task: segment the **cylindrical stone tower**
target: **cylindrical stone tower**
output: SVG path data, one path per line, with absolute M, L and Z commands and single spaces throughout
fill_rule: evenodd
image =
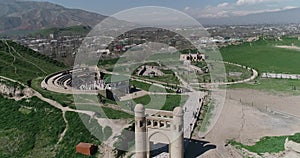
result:
M 143 105 L 141 104 L 137 104 L 134 110 L 135 112 L 135 158 L 146 158 L 147 156 L 147 141 L 146 128 L 146 124 L 145 109 Z
M 174 109 L 173 114 L 172 136 L 172 140 L 170 146 L 171 147 L 170 152 L 170 157 L 173 158 L 183 158 L 184 156 L 184 150 L 183 146 L 184 142 L 183 129 L 183 111 L 181 107 L 178 107 Z

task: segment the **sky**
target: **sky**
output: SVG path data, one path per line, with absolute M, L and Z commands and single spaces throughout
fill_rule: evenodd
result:
M 159 6 L 171 8 L 187 13 L 192 16 L 196 18 L 213 18 L 233 16 L 240 16 L 255 13 L 268 12 L 277 11 L 300 7 L 300 0 L 32 0 L 35 1 L 46 1 L 62 5 L 68 8 L 77 8 L 99 13 L 105 15 L 112 15 L 120 11 L 128 9 L 135 7 L 144 6 Z

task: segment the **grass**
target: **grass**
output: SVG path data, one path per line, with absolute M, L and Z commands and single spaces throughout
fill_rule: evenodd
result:
M 204 118 L 201 118 L 202 120 L 200 127 L 200 131 L 203 132 L 207 131 L 207 128 L 210 124 L 210 120 L 212 116 L 213 113 L 212 113 L 214 109 L 215 103 L 214 101 L 210 101 L 209 103 L 203 106 L 203 115 L 199 116 L 201 117 L 201 116 L 203 117 L 204 115 Z
M 226 87 L 234 89 L 239 88 L 253 89 L 268 92 L 274 94 L 281 94 L 296 95 L 300 95 L 300 82 L 299 80 L 283 79 L 269 79 L 260 78 L 256 79 L 256 82 L 246 83 L 241 84 L 229 85 Z M 296 90 L 293 90 L 294 85 L 296 88 Z
M 233 140 L 229 141 L 230 144 L 236 147 L 241 148 L 247 149 L 247 150 L 258 154 L 261 155 L 265 153 L 278 153 L 285 150 L 284 148 L 285 140 L 286 138 L 290 138 L 288 139 L 297 143 L 300 143 L 300 133 L 296 133 L 296 134 L 289 136 L 282 136 L 268 137 L 264 137 L 258 141 L 255 145 L 249 146 L 242 144 Z
M 244 68 L 230 64 L 225 63 L 225 65 L 224 63 L 226 71 L 227 77 L 226 76 L 227 80 L 227 81 L 232 82 L 233 82 L 246 79 L 250 78 L 252 75 L 252 71 L 250 71 Z M 230 76 L 229 73 L 231 72 L 236 72 L 241 73 L 241 76 Z
M 24 89 L 24 86 L 21 85 L 15 82 L 9 81 L 4 79 L 0 79 L 0 84 L 3 84 L 9 87 L 19 87 L 20 89 Z
M 282 151 L 284 151 L 284 144 L 286 137 L 280 136 L 278 137 L 266 137 L 262 138 L 259 142 L 258 141 L 255 145 L 251 146 L 244 145 L 238 142 L 232 141 L 230 144 L 237 147 L 247 149 L 247 150 L 258 154 L 261 155 L 265 153 L 278 153 Z
M 252 75 L 252 71 L 250 71 L 245 68 L 241 67 L 226 63 L 224 63 L 224 65 L 226 73 L 226 81 L 229 82 L 233 82 L 250 78 Z M 209 73 L 199 74 L 201 73 L 196 73 L 198 79 L 200 83 L 206 82 L 210 82 L 211 80 L 211 74 Z M 200 68 L 206 67 L 205 62 L 195 62 L 192 64 Z M 241 75 L 239 76 L 230 76 L 231 71 L 232 72 L 237 73 L 241 73 Z M 188 77 L 190 76 L 183 76 L 183 78 L 187 78 L 187 79 L 191 80 L 193 79 Z M 223 66 L 216 63 L 213 64 L 216 65 L 221 66 Z M 220 71 L 219 73 L 221 74 L 222 73 L 224 74 L 225 72 Z M 215 69 L 214 72 L 214 73 L 218 73 Z M 217 79 L 219 77 L 215 76 L 213 76 Z
M 252 43 L 252 47 L 248 42 L 237 46 L 229 46 L 220 50 L 224 60 L 225 61 L 236 63 L 250 67 L 255 69 L 259 71 L 259 73 L 266 72 L 280 73 L 295 74 L 299 74 L 299 70 L 300 64 L 298 60 L 300 57 L 300 51 L 278 48 L 276 48 L 275 45 L 293 45 L 300 46 L 300 41 L 296 38 L 284 37 L 282 41 L 270 40 L 265 40 L 261 39 L 257 41 Z M 259 77 L 256 81 L 256 83 L 246 83 L 233 85 L 229 85 L 228 88 L 247 88 L 265 91 L 270 92 L 275 94 L 280 93 L 295 95 L 299 95 L 300 93 L 298 89 L 300 86 L 300 81 L 296 80 L 282 79 L 263 79 Z M 292 86 L 296 86 L 296 90 L 292 90 Z
M 32 80 L 32 79 L 62 70 L 67 68 L 63 64 L 51 59 L 48 57 L 32 50 L 28 48 L 11 41 L 7 41 L 7 46 L 5 41 L 0 41 L 0 75 L 15 79 L 26 84 L 28 80 Z
M 77 113 L 71 112 L 67 112 L 66 115 L 66 119 L 68 120 L 69 124 L 69 129 L 68 129 L 64 138 L 62 142 L 59 144 L 57 153 L 54 157 L 67 157 L 78 158 L 82 158 L 86 157 L 86 156 L 76 153 L 75 148 L 75 147 L 78 143 L 83 142 L 91 143 L 96 145 L 100 145 L 102 141 L 107 139 L 109 134 L 110 133 L 106 132 L 108 135 L 104 134 L 103 128 L 93 119 L 90 119 L 90 117 L 84 114 L 81 114 L 80 117 Z M 97 155 L 93 155 L 95 156 L 90 156 L 93 157 L 97 157 Z
M 84 110 L 92 111 L 97 113 L 97 117 L 103 118 L 114 119 L 129 119 L 133 118 L 133 115 L 130 114 L 122 111 L 113 109 L 108 107 L 97 105 L 85 104 L 81 104 L 76 106 L 77 109 Z M 117 104 L 116 102 L 115 104 Z
M 189 96 L 181 95 L 147 95 L 142 97 L 134 99 L 133 101 L 137 104 L 141 104 L 145 105 L 146 108 L 162 110 L 173 111 L 174 108 L 180 106 L 181 106 L 187 101 L 188 97 Z
M 144 79 L 152 80 L 165 83 L 168 84 L 174 84 L 178 85 L 180 83 L 178 78 L 173 74 L 166 74 L 162 76 L 148 77 L 150 76 L 139 76 L 139 78 Z
M 236 63 L 250 67 L 256 69 L 260 72 L 266 72 L 283 73 L 294 74 L 292 73 L 298 74 L 299 72 L 298 70 L 300 66 L 298 59 L 300 58 L 300 52 L 295 50 L 290 50 L 286 49 L 276 48 L 275 45 L 292 45 L 292 43 L 296 44 L 296 45 L 300 43 L 297 38 L 283 38 L 283 41 L 265 40 L 261 39 L 257 41 L 252 43 L 252 46 L 247 42 L 237 46 L 230 46 L 223 48 L 220 50 L 224 60 L 225 61 Z
M 88 116 L 82 114 L 80 117 L 77 113 L 71 112 L 66 112 L 66 118 L 69 123 L 69 128 L 62 142 L 58 146 L 56 151 L 55 146 L 58 141 L 60 135 L 65 127 L 65 123 L 62 117 L 61 111 L 42 101 L 37 98 L 31 98 L 28 103 L 26 100 L 16 101 L 4 98 L 0 96 L 0 127 L 1 125 L 0 134 L 0 157 L 6 158 L 11 157 L 66 157 L 83 158 L 87 156 L 75 153 L 75 147 L 78 143 L 83 142 L 93 143 L 93 144 L 98 145 L 102 143 L 100 142 L 106 140 L 112 135 L 112 129 L 109 127 L 101 127 L 94 118 L 93 120 Z M 98 157 L 96 155 L 90 157 Z
M 107 117 L 107 118 L 112 119 L 122 119 L 133 118 L 133 115 L 128 114 L 128 113 L 117 110 L 112 109 L 107 107 L 102 107 L 104 112 Z
M 4 98 L 0 95 L 0 157 L 25 157 L 29 156 L 36 157 L 55 157 L 55 152 L 54 147 L 58 140 L 60 135 L 65 128 L 65 124 L 60 110 L 54 108 L 50 105 L 42 101 L 35 97 L 32 98 L 27 101 L 25 100 L 17 101 Z
M 165 89 L 165 88 L 150 84 L 142 82 L 137 81 L 135 80 L 131 80 L 130 82 L 130 86 L 131 85 L 137 86 L 136 87 L 146 91 L 156 92 L 169 93 L 175 93 L 175 91 L 169 89 Z
M 185 105 L 183 104 L 187 101 L 188 97 L 187 95 L 158 95 L 153 94 L 149 95 L 146 95 L 132 100 L 124 101 L 112 101 L 107 99 L 106 102 L 106 104 L 109 100 L 109 104 L 112 104 L 120 106 L 122 108 L 129 110 L 133 110 L 135 105 L 138 104 L 143 104 L 145 107 L 146 108 L 162 110 L 173 111 L 174 108 L 180 106 Z M 133 117 L 131 116 L 132 117 L 127 117 L 129 118 Z M 114 116 L 114 114 L 111 115 Z

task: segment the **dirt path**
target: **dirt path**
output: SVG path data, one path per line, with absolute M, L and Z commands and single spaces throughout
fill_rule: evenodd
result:
M 55 146 L 54 148 L 57 149 L 58 146 L 62 141 L 69 127 L 68 119 L 67 121 L 65 114 L 67 113 L 64 111 L 62 111 L 62 114 L 64 121 L 66 125 L 65 129 L 64 130 L 61 134 L 58 141 Z

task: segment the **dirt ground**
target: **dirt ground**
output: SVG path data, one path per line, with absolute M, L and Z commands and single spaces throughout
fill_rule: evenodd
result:
M 237 90 L 228 90 L 224 107 L 220 117 L 213 130 L 208 133 L 204 139 L 217 146 L 217 148 L 206 152 L 199 157 L 210 158 L 217 158 L 219 157 L 228 158 L 243 157 L 230 147 L 225 147 L 226 140 L 230 139 L 234 139 L 245 144 L 249 145 L 253 144 L 263 137 L 268 136 L 291 135 L 300 132 L 300 96 L 289 96 L 269 94 L 268 93 L 255 90 L 243 89 Z

